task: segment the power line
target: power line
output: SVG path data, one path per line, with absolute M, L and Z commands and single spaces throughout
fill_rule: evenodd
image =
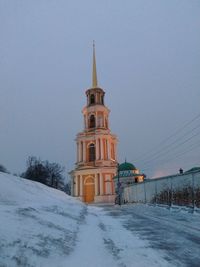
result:
M 158 147 L 160 152 L 162 146 L 169 140 L 175 136 L 183 130 L 188 126 L 192 124 L 193 122 L 199 118 L 200 118 L 200 113 L 197 115 L 193 118 L 193 119 L 186 123 L 172 134 L 171 135 L 164 139 L 157 145 L 156 146 L 145 153 L 141 154 L 142 155 L 138 158 L 139 159 L 134 161 L 138 162 L 143 160 L 148 157 L 145 156 L 149 154 L 151 155 L 149 156 L 152 156 L 151 152 L 156 152 Z M 196 128 L 192 129 L 192 131 L 197 128 L 199 127 L 198 125 Z
M 167 149 L 168 152 L 169 148 L 169 147 L 173 146 L 175 144 L 183 138 L 187 136 L 189 134 L 193 132 L 197 129 L 200 128 L 200 124 L 198 125 L 189 131 L 185 133 L 185 134 L 180 137 L 176 139 L 171 143 L 170 143 L 167 145 L 166 145 L 158 150 L 158 151 L 152 154 L 151 154 L 151 158 L 150 162 L 152 160 L 152 156 L 154 159 L 156 155 L 156 159 L 161 153 L 161 155 L 167 153 L 167 152 L 163 150 L 166 149 Z M 191 139 L 196 136 L 196 134 L 192 136 Z M 184 141 L 183 143 L 179 144 L 181 145 L 185 143 Z M 147 159 L 150 158 L 150 156 L 148 157 L 146 157 Z M 176 146 L 174 147 L 176 147 L 180 146 L 178 145 Z M 191 138 L 187 139 L 190 140 L 190 139 Z M 142 160 L 145 160 L 145 158 L 144 159 Z M 173 148 L 172 149 L 173 151 Z
M 167 163 L 186 154 L 187 153 L 191 152 L 191 151 L 195 150 L 195 149 L 200 147 L 200 142 L 198 143 L 194 143 L 192 146 L 191 144 L 188 150 L 188 148 L 180 153 L 180 152 L 175 154 L 174 156 L 169 158 L 169 156 L 167 159 L 159 161 L 159 164 L 166 163 Z M 143 170 L 153 169 L 149 166 L 149 168 L 147 164 L 147 168 L 146 166 Z M 199 162 L 200 164 L 200 159 Z
M 170 149 L 168 149 L 164 151 L 161 151 L 163 152 L 157 154 L 151 159 L 143 163 L 146 164 L 147 164 L 162 156 L 163 154 L 165 155 L 169 153 L 183 145 L 191 140 L 195 137 L 199 135 L 200 135 L 200 132 L 199 132 L 193 135 L 187 139 L 183 141 L 180 143 L 179 143 L 174 147 Z

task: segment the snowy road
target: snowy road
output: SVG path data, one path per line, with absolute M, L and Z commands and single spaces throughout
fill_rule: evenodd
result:
M 117 207 L 107 206 L 101 208 L 92 206 L 88 207 L 86 216 L 80 230 L 77 246 L 71 255 L 68 262 L 68 266 L 80 266 L 80 261 L 82 266 L 120 266 L 124 267 L 167 266 L 200 266 L 200 233 L 199 228 L 200 222 L 199 215 L 192 215 L 187 213 L 171 212 L 163 208 L 158 208 L 141 205 Z
M 171 267 L 175 266 L 186 267 L 200 267 L 200 214 L 192 214 L 178 210 L 155 207 L 145 205 L 105 206 L 87 206 L 62 192 L 28 180 L 6 174 L 0 173 L 0 267 L 101 267 Z
M 121 221 L 123 226 L 134 235 L 139 236 L 141 239 L 149 242 L 149 246 L 155 250 L 170 263 L 171 266 L 181 266 L 200 267 L 200 216 L 179 210 L 173 210 L 169 211 L 168 209 L 157 207 L 152 207 L 144 205 L 132 205 L 130 206 L 126 206 L 114 210 L 112 207 L 105 207 L 107 214 Z

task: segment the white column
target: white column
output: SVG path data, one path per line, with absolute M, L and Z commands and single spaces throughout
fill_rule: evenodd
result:
M 78 145 L 78 162 L 82 161 L 81 160 L 81 142 L 79 140 Z
M 104 112 L 104 127 L 106 127 L 106 117 Z
M 87 128 L 86 123 L 86 115 L 84 115 L 84 129 L 86 129 Z
M 99 143 L 97 138 L 95 143 L 96 145 L 96 160 L 99 160 Z
M 78 196 L 78 176 L 75 176 L 75 196 Z
M 87 161 L 86 160 L 86 142 L 84 140 L 83 145 L 83 162 Z
M 79 161 L 79 142 L 77 142 L 77 164 Z
M 95 112 L 95 126 L 97 129 L 98 125 L 98 114 L 97 116 L 98 112 Z
M 88 115 L 86 115 L 86 129 L 88 129 Z
M 80 160 L 82 163 L 83 159 L 83 142 L 81 140 L 80 145 Z
M 118 155 L 117 150 L 117 143 L 115 141 L 114 146 L 114 159 L 117 161 L 118 160 L 117 155 Z
M 105 151 L 106 149 L 105 154 L 106 158 L 105 158 L 107 161 L 108 157 L 108 142 L 106 138 L 105 143 Z
M 101 159 L 101 149 L 102 151 L 101 146 L 101 139 L 99 137 L 98 141 L 99 151 L 99 159 Z
M 75 192 L 74 187 L 75 178 L 74 175 L 71 181 L 71 188 L 72 196 L 74 197 L 75 196 Z
M 100 175 L 100 194 L 101 196 L 104 195 L 104 185 L 103 176 L 101 172 Z
M 108 154 L 108 160 L 112 159 L 111 158 L 111 149 L 110 140 L 107 140 L 107 144 Z
M 104 157 L 104 146 L 103 139 L 100 140 L 101 144 L 101 158 L 103 161 Z
M 95 196 L 99 195 L 98 194 L 98 176 L 99 175 L 95 174 Z
M 107 139 L 105 140 L 106 146 L 105 144 L 106 154 L 105 152 L 106 156 L 106 160 L 108 160 L 108 140 Z
M 114 181 L 113 180 L 114 174 L 112 174 L 111 177 L 111 183 L 112 193 L 113 195 L 115 191 L 114 186 Z
M 81 174 L 80 179 L 80 196 L 83 196 L 83 176 Z

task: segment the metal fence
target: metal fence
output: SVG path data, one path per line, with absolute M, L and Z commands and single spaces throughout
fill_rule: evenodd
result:
M 123 201 L 127 203 L 127 202 L 131 203 L 135 202 L 136 203 L 142 203 L 161 204 L 170 206 L 174 205 L 191 207 L 192 208 L 200 208 L 200 171 L 196 171 L 198 172 L 194 172 L 186 174 L 170 176 L 153 179 L 146 180 L 145 182 L 132 185 L 124 188 L 122 196 Z

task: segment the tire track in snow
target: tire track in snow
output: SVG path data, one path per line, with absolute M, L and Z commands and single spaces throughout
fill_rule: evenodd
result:
M 123 250 L 117 246 L 111 238 L 109 238 L 109 235 L 107 231 L 106 225 L 100 221 L 99 225 L 98 225 L 102 232 L 103 232 L 103 236 L 104 244 L 107 249 L 109 252 L 110 253 L 111 253 L 113 257 L 116 261 L 120 261 L 121 259 L 120 252 Z M 119 267 L 126 267 L 126 265 L 124 263 L 120 262 L 118 264 Z
M 121 221 L 122 225 L 134 235 L 138 235 L 142 240 L 147 240 L 152 248 L 165 253 L 165 259 L 175 265 L 180 266 L 200 266 L 199 255 L 200 231 L 197 227 L 199 224 L 199 217 L 195 215 L 191 215 L 187 213 L 182 213 L 174 212 L 158 207 L 150 207 L 145 205 L 136 205 L 122 206 L 120 210 L 106 209 L 108 213 Z
M 77 234 L 77 239 L 76 246 L 74 252 L 70 255 L 66 261 L 67 266 L 72 267 L 102 267 L 114 267 L 118 266 L 115 260 L 110 254 L 108 250 L 106 249 L 102 235 L 102 232 L 98 225 L 100 224 L 99 218 L 93 207 L 88 207 L 85 213 L 84 220 L 80 223 L 79 227 L 79 231 Z
M 175 265 L 168 262 L 160 252 L 151 248 L 149 243 L 143 240 L 139 239 L 139 237 L 134 235 L 122 225 L 120 218 L 110 216 L 103 208 L 92 206 L 88 206 L 85 216 L 85 220 L 80 224 L 79 231 L 77 235 L 77 239 L 76 246 L 72 254 L 65 260 L 68 267 L 108 267 L 150 267 L 148 266 L 157 267 L 171 267 Z
M 149 243 L 141 239 L 136 235 L 133 236 L 132 233 L 123 226 L 119 218 L 110 216 L 106 211 L 101 209 L 98 213 L 99 221 L 100 221 L 99 226 L 102 232 L 104 244 L 107 249 L 116 261 L 118 266 L 125 267 L 144 267 L 151 266 L 156 267 L 160 266 L 161 267 L 168 266 L 172 267 L 174 265 L 166 260 L 164 255 L 158 251 L 151 248 Z M 112 209 L 115 210 L 115 208 Z

